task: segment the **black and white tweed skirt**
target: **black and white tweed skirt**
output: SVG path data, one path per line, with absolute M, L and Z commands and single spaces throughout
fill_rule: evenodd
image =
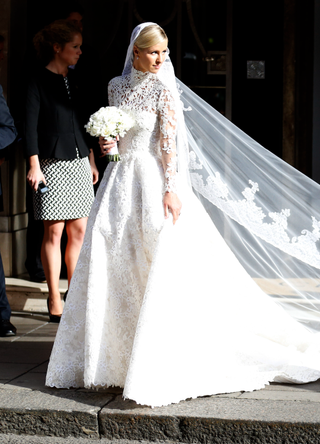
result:
M 34 216 L 36 220 L 66 220 L 82 218 L 89 216 L 90 211 L 94 198 L 94 194 L 91 169 L 88 157 L 82 158 L 78 157 L 74 159 L 40 159 L 40 167 L 45 177 L 48 190 L 46 193 L 34 192 Z

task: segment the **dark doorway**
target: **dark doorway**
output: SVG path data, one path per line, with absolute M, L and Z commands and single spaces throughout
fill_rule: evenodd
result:
M 282 108 L 283 94 L 282 90 L 283 80 L 283 12 L 282 3 L 277 0 L 259 1 L 248 0 L 241 2 L 234 2 L 233 41 L 233 94 L 232 98 L 233 108 L 233 122 L 266 148 L 281 157 L 282 151 Z M 254 66 L 251 62 L 262 62 L 261 67 L 262 72 L 250 73 L 250 63 Z
M 85 12 L 84 23 L 84 42 L 96 51 L 96 62 L 92 68 L 92 83 L 99 70 L 103 78 L 100 94 L 100 103 L 107 104 L 107 86 L 110 79 L 121 74 L 131 31 L 141 21 L 154 21 L 163 26 L 169 38 L 170 55 L 176 70 L 176 75 L 200 96 L 270 151 L 282 158 L 283 136 L 283 81 L 285 8 L 299 3 L 296 20 L 303 22 L 303 26 L 293 24 L 293 28 L 299 31 L 296 37 L 300 42 L 312 24 L 305 19 L 299 19 L 305 9 L 302 4 L 302 0 L 264 0 L 257 2 L 253 0 L 245 0 L 238 2 L 231 0 L 162 0 L 161 7 L 148 0 L 121 0 L 114 2 L 103 0 L 80 0 Z M 57 18 L 66 1 L 60 0 L 29 0 L 28 5 L 29 42 L 37 30 L 52 20 Z M 304 137 L 294 139 L 300 143 L 299 156 L 304 158 L 312 148 L 303 145 L 312 129 L 301 124 L 307 119 L 301 109 L 296 117 L 297 129 Z M 248 65 L 252 62 L 263 66 L 263 74 L 255 78 L 248 75 Z M 304 77 L 299 81 L 301 92 L 307 85 L 310 91 L 312 82 L 306 82 Z M 298 97 L 300 91 L 293 91 L 294 96 Z M 304 106 L 304 94 L 299 102 Z M 293 162 L 298 168 L 302 161 Z M 305 55 L 306 44 L 301 52 Z M 307 167 L 303 166 L 303 170 L 307 171 Z

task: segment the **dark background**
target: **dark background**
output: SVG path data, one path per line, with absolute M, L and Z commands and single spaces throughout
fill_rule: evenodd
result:
M 227 92 L 231 100 L 232 114 L 228 116 L 238 126 L 270 151 L 282 158 L 284 107 L 283 87 L 284 45 L 284 4 L 289 11 L 291 2 L 295 8 L 294 31 L 300 39 L 296 45 L 293 63 L 300 63 L 296 70 L 295 115 L 293 125 L 298 132 L 294 142 L 299 147 L 295 166 L 307 174 L 311 174 L 312 92 L 312 57 L 308 57 L 313 49 L 308 43 L 308 32 L 311 33 L 313 2 L 308 0 L 272 0 L 264 1 L 243 0 L 239 2 L 227 0 L 164 0 L 156 3 L 149 0 L 121 0 L 117 1 L 95 0 L 81 0 L 80 4 L 84 10 L 84 39 L 85 49 L 93 55 L 91 70 L 92 76 L 88 84 L 88 88 L 97 83 L 100 73 L 102 82 L 99 86 L 100 104 L 107 104 L 107 85 L 110 79 L 121 74 L 131 31 L 138 24 L 143 21 L 154 21 L 163 26 L 169 38 L 170 55 L 178 77 L 204 99 L 225 115 L 226 107 L 226 75 L 207 75 L 207 64 L 204 60 L 203 50 L 207 53 L 211 51 L 227 51 L 227 38 L 231 36 L 231 44 L 228 49 L 232 62 L 232 86 Z M 46 24 L 59 17 L 67 1 L 57 0 L 29 0 L 28 5 L 28 43 L 30 52 L 33 35 Z M 265 79 L 247 79 L 247 60 L 265 60 Z M 230 14 L 230 3 L 233 9 Z

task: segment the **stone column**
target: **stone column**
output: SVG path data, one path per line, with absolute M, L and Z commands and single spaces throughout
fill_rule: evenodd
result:
M 12 276 L 20 274 L 25 271 L 24 263 L 26 254 L 26 235 L 27 219 L 25 199 L 26 193 L 26 168 L 23 154 L 22 143 L 17 140 L 12 146 L 10 159 L 1 166 L 4 204 L 4 211 L 0 213 L 0 248 L 6 276 Z M 1 62 L 0 79 L 11 113 L 17 122 L 21 115 L 22 91 L 21 86 L 23 78 L 26 74 L 23 68 L 26 46 L 27 0 L 1 0 L 0 7 L 0 32 L 6 39 L 5 43 L 6 59 Z

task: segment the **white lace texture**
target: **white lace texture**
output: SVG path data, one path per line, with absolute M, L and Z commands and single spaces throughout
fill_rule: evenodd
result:
M 175 142 L 176 130 L 176 121 L 174 100 L 171 94 L 159 80 L 156 74 L 148 73 L 143 73 L 133 68 L 131 74 L 113 79 L 109 85 L 109 102 L 111 106 L 116 106 L 122 109 L 128 109 L 135 111 L 136 115 L 136 125 L 128 136 L 121 139 L 119 145 L 119 152 L 123 160 L 130 158 L 132 154 L 136 156 L 140 155 L 143 156 L 146 149 L 160 159 L 161 157 L 164 173 L 164 191 L 177 193 L 176 168 L 176 146 Z

